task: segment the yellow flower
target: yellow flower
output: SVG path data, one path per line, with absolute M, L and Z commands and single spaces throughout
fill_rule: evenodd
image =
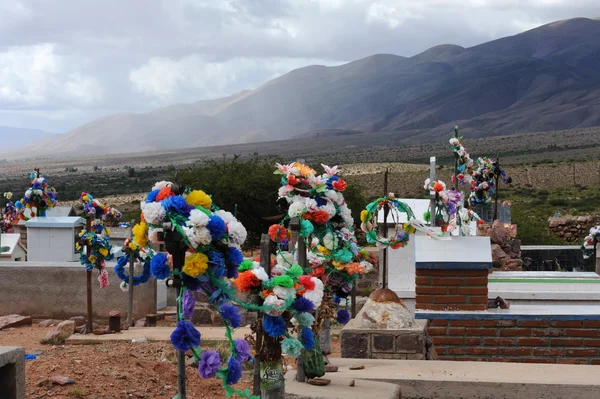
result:
M 316 171 L 308 166 L 307 165 L 297 162 L 292 166 L 298 170 L 301 176 L 306 177 L 316 174 Z
M 367 218 L 368 212 L 367 210 L 362 210 L 360 216 L 360 218 L 361 222 L 365 222 Z
M 130 242 L 129 245 L 128 245 L 131 250 L 135 250 L 137 249 L 137 245 L 133 242 Z
M 100 254 L 104 257 L 108 256 L 108 250 L 105 248 L 100 248 L 99 251 Z
M 88 259 L 90 263 L 95 264 L 97 261 L 97 259 L 95 255 L 90 255 Z
M 183 272 L 192 277 L 196 277 L 202 274 L 204 274 L 208 266 L 208 257 L 201 253 L 194 253 L 194 254 L 186 257 L 184 266 L 182 270 Z
M 86 231 L 85 230 L 81 230 L 79 234 L 79 237 L 82 237 L 85 233 Z
M 347 264 L 335 261 L 332 261 L 332 265 L 338 270 L 340 270 L 340 271 L 344 269 L 346 265 Z
M 83 196 L 82 199 L 84 202 L 88 202 L 89 201 L 89 197 L 87 196 Z
M 209 210 L 212 203 L 212 200 L 209 195 L 207 195 L 204 191 L 200 190 L 192 190 L 186 197 L 186 201 L 189 205 L 194 206 L 201 206 Z
M 147 246 L 148 241 L 147 230 L 147 226 L 146 222 L 139 222 L 141 223 L 135 225 L 132 230 L 133 235 L 134 235 L 133 239 L 134 243 L 138 245 L 139 247 L 144 248 Z
M 105 234 L 106 236 L 110 236 L 111 232 L 112 231 L 108 228 L 105 229 Z
M 326 255 L 330 252 L 323 246 L 319 245 L 318 248 L 318 250 L 321 254 Z
M 76 243 L 75 246 L 77 250 L 81 250 L 81 245 L 78 243 Z

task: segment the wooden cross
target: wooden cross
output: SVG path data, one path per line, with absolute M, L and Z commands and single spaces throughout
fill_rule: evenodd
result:
M 430 188 L 430 226 L 435 228 L 436 224 L 436 213 L 435 192 Z M 436 157 L 430 157 L 430 182 L 435 182 L 436 178 Z

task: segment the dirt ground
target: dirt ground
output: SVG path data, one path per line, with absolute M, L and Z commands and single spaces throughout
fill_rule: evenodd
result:
M 23 346 L 27 354 L 35 354 L 37 359 L 26 362 L 26 398 L 31 399 L 51 398 L 56 399 L 86 398 L 93 399 L 137 398 L 154 399 L 171 399 L 177 394 L 177 370 L 174 350 L 170 342 L 150 342 L 144 343 L 114 342 L 90 345 L 61 345 L 57 346 L 41 344 L 41 340 L 51 328 L 38 327 L 35 322 L 33 326 L 19 327 L 0 331 L 0 346 Z M 218 399 L 226 397 L 219 379 L 202 380 L 194 367 L 187 367 L 187 397 L 191 399 L 202 398 Z M 234 387 L 239 390 L 252 387 L 252 370 L 246 370 L 241 382 Z M 75 380 L 74 384 L 60 386 L 49 383 L 48 378 L 62 376 Z M 340 341 L 336 334 L 332 334 L 332 357 L 340 357 Z M 294 362 L 288 360 L 287 364 L 294 366 Z

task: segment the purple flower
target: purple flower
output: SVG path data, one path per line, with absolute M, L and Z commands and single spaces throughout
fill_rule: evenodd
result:
M 186 352 L 192 348 L 200 345 L 201 334 L 194 326 L 191 322 L 183 320 L 184 321 L 178 321 L 176 328 L 171 335 L 171 341 L 174 347 L 179 351 Z
M 183 292 L 182 303 L 183 317 L 187 319 L 193 318 L 192 317 L 194 312 L 195 304 L 195 299 L 193 293 L 189 290 L 187 290 Z
M 309 300 L 303 297 L 298 297 L 295 301 L 293 305 L 295 311 L 299 313 L 301 313 L 305 312 L 309 313 L 313 312 L 314 308 L 314 304 Z
M 221 306 L 220 311 L 221 317 L 233 328 L 238 328 L 241 323 L 241 316 L 238 311 L 237 307 L 230 305 L 226 304 Z
M 246 340 L 242 339 L 236 339 L 235 341 L 235 345 L 236 359 L 240 362 L 244 362 L 250 358 L 251 356 L 250 349 L 249 345 Z
M 242 366 L 240 362 L 234 357 L 230 357 L 228 364 L 227 376 L 226 381 L 227 385 L 233 385 L 237 383 L 242 376 Z
M 350 319 L 350 315 L 348 311 L 344 309 L 342 309 L 337 312 L 336 321 L 340 324 L 347 324 Z
M 198 373 L 203 379 L 212 378 L 216 376 L 216 374 L 220 367 L 220 357 L 219 353 L 213 350 L 207 350 L 201 354 L 201 358 L 198 367 Z

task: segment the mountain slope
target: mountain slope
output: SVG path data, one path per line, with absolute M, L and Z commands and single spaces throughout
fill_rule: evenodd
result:
M 56 134 L 37 129 L 16 128 L 14 127 L 0 126 L 0 148 L 3 148 L 0 152 L 4 153 L 28 146 L 33 145 L 38 142 L 47 140 Z
M 355 131 L 372 133 L 392 131 L 409 140 L 433 140 L 447 135 L 448 127 L 458 123 L 463 131 L 474 136 L 482 136 L 585 127 L 600 125 L 600 30 L 600 21 L 581 18 L 552 23 L 520 34 L 468 48 L 452 45 L 441 45 L 409 58 L 386 54 L 379 54 L 336 67 L 310 66 L 298 69 L 266 83 L 254 90 L 245 91 L 226 98 L 170 106 L 144 114 L 125 114 L 106 117 L 81 126 L 50 142 L 42 143 L 29 150 L 57 154 L 101 152 L 111 153 L 275 140 L 301 136 L 316 138 Z

